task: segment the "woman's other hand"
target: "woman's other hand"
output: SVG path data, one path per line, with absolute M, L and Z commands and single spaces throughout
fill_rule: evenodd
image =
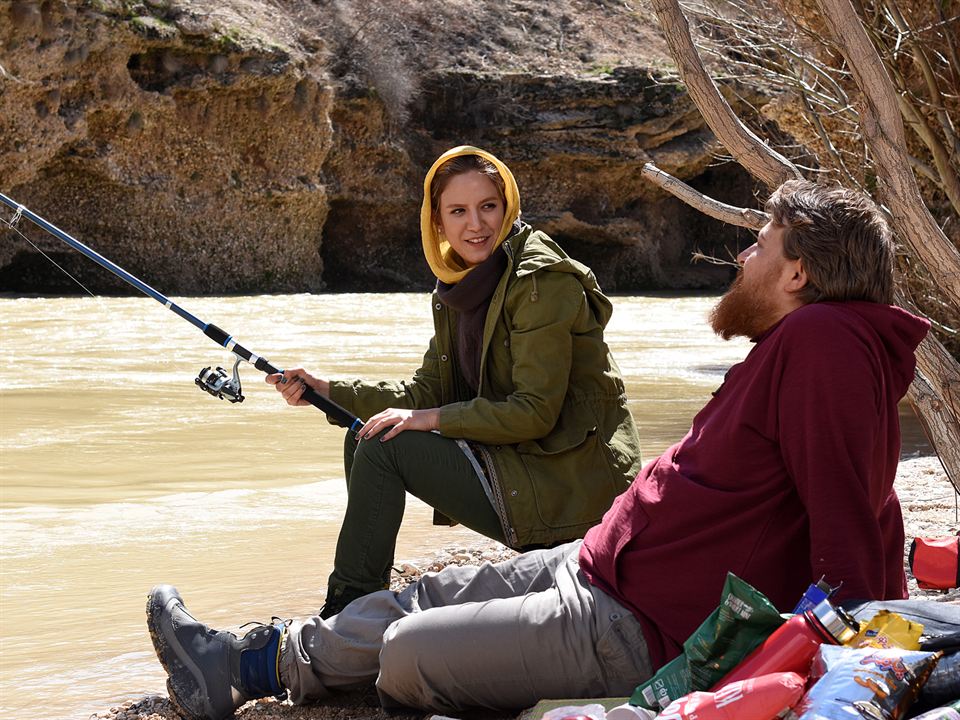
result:
M 264 380 L 281 393 L 285 401 L 292 406 L 300 406 L 311 404 L 302 398 L 305 388 L 309 387 L 325 398 L 329 396 L 329 383 L 325 380 L 313 376 L 302 368 L 285 369 L 282 373 L 268 374 Z
M 439 428 L 439 408 L 413 410 L 407 409 L 388 408 L 369 418 L 357 434 L 358 440 L 372 438 L 385 429 L 390 428 L 379 440 L 387 441 L 406 430 L 432 431 Z

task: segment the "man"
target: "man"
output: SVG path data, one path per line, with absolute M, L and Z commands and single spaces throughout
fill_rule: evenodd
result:
M 822 577 L 841 586 L 840 598 L 894 599 L 907 596 L 902 559 L 904 536 L 898 500 L 892 489 L 900 446 L 897 405 L 914 375 L 914 351 L 929 324 L 889 304 L 893 289 L 893 246 L 888 225 L 870 200 L 851 192 L 793 180 L 778 188 L 766 206 L 773 219 L 760 231 L 757 243 L 740 254 L 741 273 L 711 314 L 711 325 L 724 338 L 743 335 L 757 343 L 744 361 L 731 370 L 683 439 L 646 467 L 584 540 L 523 555 L 495 566 L 444 569 L 397 594 L 385 590 L 362 598 L 328 621 L 317 618 L 259 627 L 240 639 L 227 632 L 215 633 L 191 617 L 172 586 L 155 587 L 148 600 L 148 623 L 159 658 L 169 673 L 171 699 L 187 718 L 226 718 L 246 699 L 288 692 L 295 703 L 321 698 L 337 689 L 375 680 L 384 707 L 403 705 L 447 712 L 467 707 L 520 708 L 545 697 L 624 696 L 680 651 L 681 644 L 715 607 L 728 570 L 764 592 L 783 611 L 793 606 L 809 583 Z

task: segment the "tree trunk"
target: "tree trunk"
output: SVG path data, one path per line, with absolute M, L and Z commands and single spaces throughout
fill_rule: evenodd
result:
M 863 134 L 874 156 L 883 199 L 891 212 L 894 226 L 900 239 L 909 246 L 924 265 L 947 300 L 956 308 L 960 308 L 960 254 L 935 222 L 924 204 L 906 152 L 906 140 L 896 91 L 875 48 L 871 43 L 850 0 L 817 0 L 827 23 L 864 98 L 859 104 Z
M 960 494 L 960 476 L 957 471 L 960 466 L 960 428 L 958 424 L 960 409 L 955 403 L 960 390 L 960 370 L 956 361 L 931 333 L 921 344 L 917 351 L 917 369 L 915 378 L 911 385 L 908 395 L 929 440 L 935 447 L 942 465 L 956 492 Z

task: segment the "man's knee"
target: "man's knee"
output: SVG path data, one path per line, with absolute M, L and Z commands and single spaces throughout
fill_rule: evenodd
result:
M 383 634 L 383 643 L 380 653 L 380 669 L 376 684 L 377 690 L 386 706 L 393 705 L 422 708 L 434 708 L 434 693 L 430 691 L 427 678 L 424 674 L 423 662 L 439 651 L 435 630 L 424 616 L 430 613 L 418 613 L 393 622 Z

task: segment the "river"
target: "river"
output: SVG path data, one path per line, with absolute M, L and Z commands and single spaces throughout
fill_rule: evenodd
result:
M 288 408 L 250 365 L 241 366 L 245 403 L 232 405 L 201 393 L 192 380 L 205 365 L 230 365 L 227 353 L 151 298 L 76 298 L 0 298 L 0 584 L 0 718 L 83 718 L 124 700 L 164 691 L 164 675 L 154 656 L 144 621 L 145 594 L 157 582 L 174 583 L 198 617 L 217 627 L 313 613 L 321 606 L 345 498 L 342 470 L 342 433 L 313 408 Z M 417 366 L 432 331 L 427 294 L 341 294 L 175 299 L 188 311 L 227 330 L 244 346 L 287 368 L 300 364 L 324 377 L 406 378 Z M 703 322 L 714 297 L 618 296 L 607 337 L 623 373 L 647 460 L 681 437 L 728 367 L 748 352 L 747 341 L 722 342 Z M 478 537 L 461 528 L 433 528 L 429 508 L 411 499 L 398 543 L 397 562 L 423 560 L 439 548 L 472 544 Z M 908 410 L 904 412 L 904 453 L 930 452 Z

